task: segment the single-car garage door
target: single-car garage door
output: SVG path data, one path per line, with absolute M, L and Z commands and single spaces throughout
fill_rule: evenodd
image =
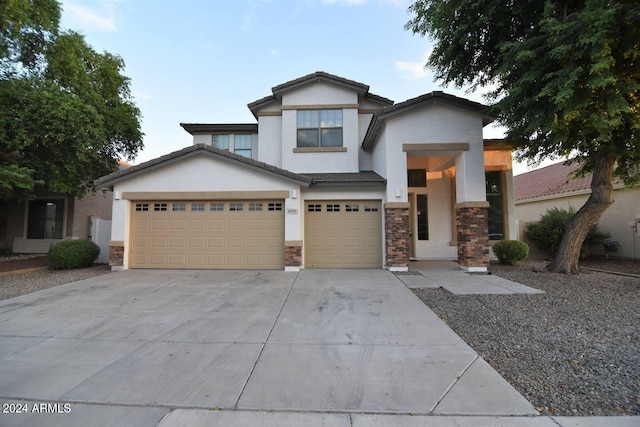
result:
M 204 201 L 176 201 L 136 201 L 132 202 L 129 254 L 130 268 L 239 269 L 282 269 L 284 265 L 284 222 L 283 201 L 274 200 Z
M 305 266 L 312 268 L 380 268 L 382 264 L 382 242 L 381 205 L 380 201 L 368 201 L 356 200 L 350 201 L 340 200 L 326 201 L 305 201 Z

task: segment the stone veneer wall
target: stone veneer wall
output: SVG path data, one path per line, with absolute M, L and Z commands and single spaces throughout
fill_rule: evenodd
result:
M 490 251 L 488 229 L 488 207 L 482 202 L 476 203 L 464 203 L 456 207 L 457 236 L 458 263 L 464 267 L 489 269 Z
M 385 205 L 385 230 L 386 252 L 386 264 L 388 268 L 399 267 L 408 267 L 410 258 L 409 249 L 410 227 L 409 203 L 389 203 Z
M 124 265 L 124 242 L 109 242 L 109 265 L 112 266 L 120 267 Z
M 285 245 L 285 267 L 297 267 L 302 265 L 302 245 Z

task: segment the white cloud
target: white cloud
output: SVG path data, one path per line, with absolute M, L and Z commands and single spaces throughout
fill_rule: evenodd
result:
M 101 31 L 114 32 L 118 30 L 113 5 L 110 3 L 103 3 L 99 12 L 89 7 L 71 0 L 65 0 L 62 5 L 63 12 L 72 24 L 74 29 L 80 28 L 86 30 L 97 30 Z
M 422 79 L 427 77 L 431 74 L 425 66 L 429 56 L 432 50 L 427 50 L 424 54 L 422 58 L 416 62 L 406 61 L 395 61 L 394 66 L 400 73 L 403 78 L 411 80 L 415 80 Z

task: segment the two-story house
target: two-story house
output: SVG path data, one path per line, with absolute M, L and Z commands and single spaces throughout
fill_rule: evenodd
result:
M 110 263 L 114 268 L 275 269 L 297 270 L 301 268 L 386 268 L 397 271 L 407 270 L 410 259 L 456 259 L 467 271 L 487 271 L 491 241 L 516 237 L 510 152 L 483 138 L 483 127 L 492 121 L 481 104 L 437 91 L 398 103 L 369 92 L 369 86 L 321 71 L 273 87 L 271 94 L 247 105 L 258 123 L 242 124 L 180 124 L 194 138 L 192 146 L 99 179 L 99 185 L 113 190 L 114 198 Z

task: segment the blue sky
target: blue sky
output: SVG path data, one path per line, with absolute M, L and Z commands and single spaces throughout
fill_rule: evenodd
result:
M 192 138 L 178 123 L 255 123 L 247 104 L 270 94 L 272 87 L 316 71 L 324 71 L 369 85 L 372 93 L 400 102 L 437 89 L 482 102 L 481 93 L 469 94 L 451 87 L 445 89 L 434 82 L 432 73 L 424 68 L 430 47 L 430 41 L 405 30 L 404 25 L 410 18 L 407 9 L 411 2 L 406 0 L 63 0 L 62 27 L 80 32 L 94 49 L 120 55 L 126 63 L 125 75 L 131 78 L 131 88 L 136 103 L 141 110 L 145 146 L 134 162 L 144 162 L 192 144 Z M 502 137 L 502 129 L 489 125 L 485 130 L 485 138 Z

